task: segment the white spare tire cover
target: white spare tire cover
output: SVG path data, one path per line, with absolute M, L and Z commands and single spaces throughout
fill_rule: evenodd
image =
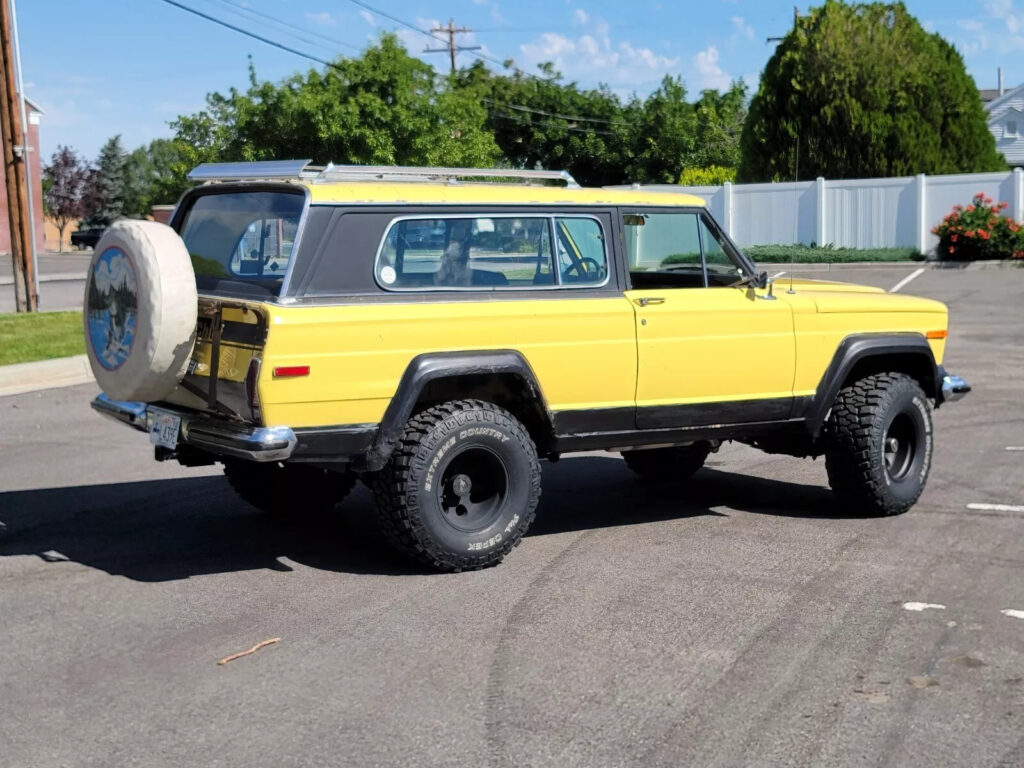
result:
M 194 345 L 197 320 L 197 293 L 194 274 L 187 248 L 175 231 L 161 223 L 137 220 L 120 220 L 107 230 L 96 246 L 87 276 L 83 315 L 88 356 L 95 378 L 104 392 L 115 400 L 144 401 L 160 400 L 170 393 L 182 379 Z

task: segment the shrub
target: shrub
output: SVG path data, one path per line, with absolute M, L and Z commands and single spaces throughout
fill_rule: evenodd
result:
M 684 168 L 679 179 L 679 184 L 685 186 L 716 186 L 721 185 L 728 181 L 735 181 L 737 169 L 714 165 L 705 167 L 698 167 Z
M 1010 258 L 1024 258 L 1024 228 L 1011 218 L 1000 214 L 1009 205 L 1004 202 L 996 203 L 982 193 L 977 193 L 968 207 L 957 205 L 932 232 L 939 236 L 938 256 L 940 260 L 964 260 L 968 261 Z

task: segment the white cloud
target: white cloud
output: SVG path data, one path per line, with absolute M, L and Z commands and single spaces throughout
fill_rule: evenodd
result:
M 590 15 L 581 9 L 576 9 L 573 24 L 584 27 L 582 34 L 569 36 L 553 32 L 543 33 L 530 42 L 520 45 L 522 60 L 517 62 L 526 72 L 535 71 L 537 65 L 548 61 L 569 80 L 597 81 L 606 83 L 617 91 L 642 91 L 661 80 L 663 76 L 678 69 L 680 58 L 657 54 L 649 48 L 636 46 L 629 41 L 616 41 L 612 39 L 608 23 Z
M 336 19 L 327 11 L 315 13 L 308 12 L 304 15 L 307 19 L 315 24 L 323 26 L 333 26 L 337 24 Z
M 364 9 L 360 9 L 359 13 L 364 20 L 368 24 L 372 27 L 376 27 L 377 23 L 375 18 L 372 13 Z
M 694 65 L 700 79 L 698 90 L 713 89 L 721 90 L 729 88 L 732 78 L 719 65 L 719 52 L 716 46 L 711 45 L 704 50 L 697 53 L 693 60 Z
M 744 38 L 750 41 L 754 40 L 755 34 L 754 27 L 742 17 L 738 16 L 734 16 L 730 18 L 734 28 L 734 37 L 739 38 Z

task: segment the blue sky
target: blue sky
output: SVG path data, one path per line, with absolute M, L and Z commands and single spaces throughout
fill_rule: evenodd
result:
M 448 65 L 447 54 L 420 54 L 430 39 L 360 5 L 368 5 L 422 30 L 450 20 L 477 31 L 459 38 L 461 44 L 483 46 L 482 53 L 500 61 L 512 57 L 519 67 L 531 72 L 539 62 L 554 61 L 567 78 L 588 87 L 604 81 L 619 93 L 649 93 L 665 74 L 682 75 L 690 92 L 727 86 L 732 79 L 744 78 L 753 89 L 772 50 L 765 37 L 783 34 L 792 24 L 793 3 L 788 0 L 718 0 L 714 2 L 651 0 L 345 0 L 177 0 L 186 5 L 320 58 L 356 54 L 384 30 L 396 31 L 410 50 L 444 71 Z M 206 92 L 246 86 L 247 55 L 252 55 L 259 77 L 275 80 L 315 64 L 154 0 L 16 0 L 27 95 L 45 109 L 41 138 L 43 158 L 47 160 L 59 144 L 67 144 L 92 159 L 105 139 L 119 132 L 129 149 L 170 133 L 167 121 L 202 108 Z M 906 6 L 928 27 L 957 45 L 979 87 L 995 87 L 997 67 L 1003 66 L 1007 87 L 1024 81 L 1024 0 L 907 0 Z M 472 61 L 470 53 L 459 55 L 460 65 Z

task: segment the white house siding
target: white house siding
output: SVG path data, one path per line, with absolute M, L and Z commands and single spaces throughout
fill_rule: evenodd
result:
M 985 105 L 989 130 L 995 138 L 997 150 L 1004 156 L 1011 166 L 1024 166 L 1024 85 L 1007 92 L 1001 97 Z M 1008 135 L 1006 128 L 1007 122 L 1016 122 L 1017 136 Z

